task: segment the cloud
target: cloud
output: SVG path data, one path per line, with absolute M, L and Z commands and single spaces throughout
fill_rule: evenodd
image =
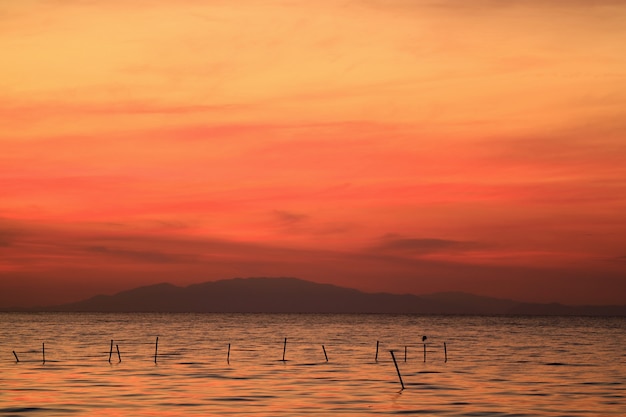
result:
M 324 221 L 313 218 L 307 214 L 281 210 L 275 210 L 271 212 L 273 222 L 272 226 L 277 228 L 283 232 L 292 235 L 306 235 L 314 237 L 329 235 L 334 235 L 347 233 L 355 227 L 354 223 L 343 221 Z
M 0 247 L 6 247 L 14 245 L 15 242 L 19 240 L 21 236 L 27 233 L 27 232 L 22 226 L 19 222 L 0 217 Z
M 492 0 L 475 0 L 468 2 L 461 2 L 453 0 L 435 0 L 431 1 L 426 4 L 412 0 L 362 0 L 362 4 L 381 9 L 399 10 L 404 11 L 410 10 L 439 9 L 449 11 L 479 11 L 485 9 L 511 9 L 524 8 L 535 9 L 539 8 L 544 9 L 561 9 L 584 8 L 608 6 L 623 6 L 623 0 L 599 0 L 591 2 L 587 0 L 572 0 L 565 2 L 558 0 L 512 0 L 508 1 Z
M 46 118 L 72 117 L 101 116 L 127 116 L 154 115 L 158 116 L 179 115 L 192 115 L 212 113 L 221 114 L 230 112 L 247 110 L 255 106 L 248 104 L 228 103 L 222 104 L 184 104 L 159 102 L 155 100 L 118 101 L 112 102 L 102 100 L 98 101 L 93 99 L 80 101 L 69 101 L 64 97 L 59 97 L 55 100 L 40 101 L 34 100 L 19 100 L 11 98 L 0 97 L 0 113 L 19 122 L 29 121 L 36 122 Z
M 460 241 L 436 238 L 418 238 L 404 237 L 393 234 L 388 234 L 382 238 L 380 243 L 372 249 L 377 251 L 425 254 L 448 252 L 461 252 L 475 249 L 485 246 L 476 242 L 466 241 Z
M 13 237 L 11 233 L 3 230 L 0 230 L 0 247 L 5 246 L 5 247 L 11 245 L 13 241 Z
M 305 214 L 298 213 L 280 210 L 273 210 L 273 214 L 279 223 L 285 225 L 291 225 L 304 222 L 310 217 Z
M 90 246 L 84 248 L 85 251 L 110 257 L 127 259 L 127 260 L 146 263 L 162 263 L 173 264 L 195 262 L 199 260 L 198 256 L 191 254 L 181 254 L 167 253 L 158 251 L 136 250 L 128 250 L 113 248 L 105 246 Z

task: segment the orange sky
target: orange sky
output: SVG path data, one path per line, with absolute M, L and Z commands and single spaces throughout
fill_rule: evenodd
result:
M 246 0 L 235 3 L 215 0 L 154 1 L 20 0 L 0 4 L 0 307 L 59 303 L 161 281 L 181 284 L 242 276 L 292 276 L 373 291 L 421 293 L 456 290 L 529 301 L 602 304 L 626 302 L 626 5 L 621 1 L 372 0 L 307 2 Z

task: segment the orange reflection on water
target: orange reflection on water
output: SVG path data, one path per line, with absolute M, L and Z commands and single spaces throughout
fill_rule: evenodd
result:
M 623 320 L 532 318 L 296 315 L 75 315 L 41 317 L 29 316 L 27 321 L 19 322 L 12 316 L 12 332 L 7 332 L 6 316 L 0 315 L 0 346 L 40 346 L 39 338 L 45 337 L 50 360 L 44 365 L 34 359 L 41 354 L 34 349 L 20 354 L 21 363 L 0 359 L 0 387 L 10 387 L 0 395 L 0 412 L 14 414 L 34 410 L 45 415 L 111 416 L 240 415 L 270 416 L 395 414 L 454 415 L 489 413 L 550 416 L 576 413 L 584 417 L 625 410 L 621 402 L 626 384 L 626 375 L 622 348 L 626 340 Z M 108 337 L 111 327 L 124 353 L 123 362 L 108 364 Z M 397 362 L 407 389 L 402 390 L 388 349 L 399 350 L 408 345 L 409 360 Z M 153 327 L 160 329 L 159 364 L 153 364 Z M 423 362 L 417 335 L 423 334 L 428 329 L 427 362 Z M 290 335 L 285 362 L 281 361 L 284 334 Z M 232 345 L 230 365 L 226 363 L 226 340 Z M 447 341 L 449 361 L 444 363 L 442 339 Z M 374 359 L 377 339 L 381 341 L 378 363 Z M 320 341 L 325 344 L 330 361 L 325 362 Z

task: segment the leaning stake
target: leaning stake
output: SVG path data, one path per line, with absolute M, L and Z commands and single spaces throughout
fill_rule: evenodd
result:
M 42 356 L 43 362 L 41 363 L 45 364 L 46 361 L 45 356 L 45 343 L 42 343 Z
M 231 346 L 230 342 L 228 345 L 227 361 L 227 364 L 231 363 L 229 361 Z
M 423 360 L 425 364 L 426 361 L 426 343 L 424 343 L 423 346 L 423 354 L 424 358 Z
M 444 353 L 445 357 L 444 362 L 447 363 L 447 349 L 446 342 L 443 343 L 444 347 Z
M 110 347 L 109 357 L 108 362 L 111 363 L 111 359 L 113 350 L 113 340 L 111 340 Z
M 157 359 L 158 345 L 158 341 L 159 339 L 157 335 L 156 339 L 155 348 L 154 360 L 155 364 L 157 363 Z
M 116 347 L 118 356 L 119 362 L 121 362 L 121 357 L 119 347 L 116 343 Z
M 397 371 L 398 376 L 403 390 L 404 389 L 405 389 L 402 378 L 400 373 L 399 368 L 396 361 L 393 350 L 390 350 L 390 353 L 392 357 L 395 367 Z
M 325 357 L 327 363 L 328 361 L 328 357 L 326 352 L 325 347 L 323 344 L 322 346 Z
M 19 359 L 15 351 L 13 351 L 13 353 L 16 359 L 16 363 L 19 363 Z
M 376 346 L 376 351 L 375 360 L 377 363 L 378 359 L 379 343 L 379 341 L 377 341 Z

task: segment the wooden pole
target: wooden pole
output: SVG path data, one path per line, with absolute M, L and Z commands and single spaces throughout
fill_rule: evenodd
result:
M 108 362 L 111 363 L 111 359 L 113 350 L 113 340 L 111 340 L 110 347 L 109 357 Z
M 285 361 L 286 346 L 287 342 L 287 338 L 285 337 L 284 341 L 284 345 L 282 361 Z
M 231 345 L 229 342 L 228 346 L 227 361 L 228 365 L 230 363 L 229 359 L 230 355 Z
M 403 390 L 404 389 L 405 389 L 404 383 L 403 382 L 400 371 L 395 358 L 393 350 L 390 350 L 390 353 L 392 357 L 395 367 L 397 371 L 398 376 Z
M 444 347 L 444 353 L 445 357 L 444 361 L 446 364 L 448 359 L 447 356 L 447 349 L 446 342 L 443 343 Z
M 408 361 L 407 360 L 407 346 L 405 346 L 404 351 L 404 362 Z
M 157 335 L 155 345 L 155 350 L 154 359 L 155 365 L 157 362 L 158 345 L 158 341 L 159 339 Z
M 379 345 L 379 341 L 377 341 L 376 346 L 376 350 L 375 361 L 378 362 L 378 357 Z
M 119 347 L 116 343 L 116 347 L 119 361 L 121 364 L 121 357 Z
M 16 363 L 19 363 L 19 359 L 15 351 L 13 351 L 13 353 L 16 359 Z
M 325 347 L 326 346 L 322 345 L 323 350 L 326 361 L 327 363 L 328 361 L 328 357 L 326 352 Z
M 45 364 L 46 361 L 45 356 L 45 343 L 42 343 L 42 354 L 43 362 L 41 363 Z
M 423 361 L 425 364 L 426 360 L 426 343 L 424 343 L 423 346 L 423 354 L 424 358 Z

